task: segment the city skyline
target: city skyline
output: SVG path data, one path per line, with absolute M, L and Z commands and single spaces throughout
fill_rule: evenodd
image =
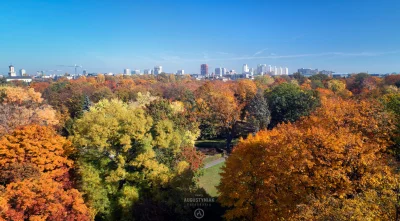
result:
M 330 70 L 337 72 L 360 72 L 381 73 L 400 72 L 400 64 L 399 15 L 400 2 L 395 0 L 371 1 L 347 1 L 341 0 L 329 2 L 301 1 L 230 1 L 228 5 L 225 1 L 154 1 L 152 5 L 146 1 L 124 2 L 116 3 L 106 0 L 96 4 L 90 1 L 44 2 L 21 1 L 1 2 L 0 25 L 2 32 L 0 39 L 0 74 L 6 74 L 8 65 L 12 64 L 30 74 L 40 70 L 59 69 L 57 65 L 69 65 L 78 64 L 84 67 L 78 71 L 121 73 L 124 68 L 145 70 L 159 65 L 167 72 L 173 73 L 182 69 L 187 73 L 200 73 L 199 65 L 206 63 L 211 71 L 220 66 L 240 71 L 244 63 L 256 68 L 258 64 L 272 64 L 278 67 L 288 67 L 290 71 L 302 68 L 314 68 Z M 208 16 L 222 11 L 229 12 L 227 16 Z M 74 67 L 64 67 L 63 72 L 74 73 Z M 122 11 L 135 11 L 135 13 L 119 13 Z
M 104 71 L 95 72 L 86 70 L 80 66 L 82 69 L 76 72 L 76 76 L 91 74 L 110 74 L 114 75 L 118 74 L 129 75 L 157 75 L 163 73 L 181 75 L 187 74 L 191 75 L 208 76 L 216 75 L 217 76 L 228 75 L 233 73 L 238 74 L 246 74 L 250 76 L 261 75 L 291 75 L 294 73 L 298 73 L 309 76 L 320 73 L 328 75 L 335 74 L 357 74 L 357 72 L 339 72 L 317 68 L 299 68 L 289 72 L 289 67 L 283 66 L 278 66 L 263 64 L 259 64 L 255 67 L 250 66 L 247 64 L 243 64 L 241 71 L 224 67 L 212 67 L 207 64 L 201 64 L 199 72 L 188 73 L 185 69 L 180 69 L 173 71 L 165 71 L 162 66 L 155 65 L 154 68 L 137 69 L 125 68 L 119 71 L 112 72 L 108 71 L 104 72 Z M 24 68 L 20 68 L 18 73 L 13 65 L 9 64 L 7 73 L 0 73 L 3 77 L 12 76 L 35 76 L 44 75 L 59 76 L 67 74 L 70 75 L 75 75 L 75 73 L 70 73 L 59 70 L 41 70 L 34 73 L 28 73 Z M 373 73 L 368 71 L 364 72 L 358 72 L 359 73 L 382 74 L 380 75 L 389 74 L 400 74 L 400 72 L 386 72 L 388 73 L 378 72 Z M 10 72 L 10 67 L 13 71 L 15 69 L 15 71 Z M 66 67 L 72 67 L 71 65 Z

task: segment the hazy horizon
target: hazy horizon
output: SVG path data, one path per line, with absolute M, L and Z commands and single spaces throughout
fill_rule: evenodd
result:
M 211 74 L 217 66 L 240 71 L 244 63 L 256 69 L 257 64 L 264 64 L 280 67 L 288 67 L 291 74 L 299 68 L 315 68 L 329 70 L 336 72 L 358 72 L 383 73 L 400 72 L 400 13 L 400 1 L 393 0 L 377 1 L 346 1 L 342 0 L 329 2 L 301 1 L 214 1 L 124 1 L 120 2 L 104 1 L 47 1 L 35 2 L 27 1 L 0 2 L 0 26 L 2 33 L 0 37 L 0 74 L 7 74 L 9 65 L 13 64 L 17 71 L 23 67 L 30 75 L 42 70 L 59 69 L 63 72 L 74 73 L 74 68 L 59 67 L 56 65 L 81 65 L 89 72 L 105 72 L 122 73 L 124 68 L 134 69 L 150 69 L 157 65 L 163 66 L 163 71 L 171 73 L 183 68 L 186 73 L 200 73 L 200 64 L 205 63 L 209 64 Z

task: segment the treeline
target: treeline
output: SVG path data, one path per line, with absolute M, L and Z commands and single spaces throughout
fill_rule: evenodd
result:
M 257 220 L 293 219 L 298 220 L 325 220 L 330 217 L 340 220 L 368 218 L 390 220 L 399 215 L 398 199 L 399 189 L 397 173 L 397 161 L 400 157 L 400 75 L 391 75 L 381 79 L 361 73 L 345 79 L 332 79 L 325 75 L 316 75 L 309 78 L 296 74 L 292 77 L 258 76 L 255 80 L 221 81 L 197 81 L 185 76 L 164 75 L 150 76 L 110 76 L 84 77 L 74 80 L 61 79 L 53 82 L 34 82 L 29 85 L 14 83 L 0 86 L 0 218 L 8 220 L 190 220 L 193 216 L 191 208 L 183 203 L 183 199 L 197 194 L 208 195 L 198 185 L 204 155 L 193 147 L 197 139 L 226 139 L 226 149 L 230 154 L 222 173 L 219 201 L 224 208 L 217 208 L 214 215 L 224 215 L 225 219 Z M 235 148 L 232 144 L 232 139 L 243 137 Z

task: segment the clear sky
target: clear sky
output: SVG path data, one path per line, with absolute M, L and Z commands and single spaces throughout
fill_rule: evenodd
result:
M 82 65 L 89 72 L 108 72 L 121 73 L 124 68 L 139 69 L 151 68 L 161 64 L 166 72 L 174 72 L 178 69 L 183 69 L 188 73 L 200 73 L 200 63 L 208 63 L 213 71 L 218 66 L 239 71 L 245 62 L 251 67 L 261 64 L 288 67 L 290 72 L 302 67 L 306 67 L 330 70 L 338 72 L 355 72 L 368 71 L 372 73 L 400 72 L 400 0 L 263 0 L 171 0 L 167 1 L 139 0 L 67 0 L 1 0 L 0 5 L 0 73 L 6 74 L 10 63 L 17 69 L 23 68 L 32 74 L 38 70 L 59 69 L 73 74 L 73 68 L 57 67 L 57 65 Z

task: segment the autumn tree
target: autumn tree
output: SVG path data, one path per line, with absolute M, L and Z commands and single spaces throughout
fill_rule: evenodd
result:
M 0 194 L 0 218 L 7 220 L 23 221 L 24 220 L 83 220 L 92 220 L 90 211 L 84 203 L 82 196 L 76 189 L 64 189 L 62 185 L 50 178 L 29 178 L 23 180 L 14 182 L 8 185 Z
M 9 170 L 18 164 L 22 164 L 22 166 L 27 166 L 32 165 L 41 173 L 47 174 L 51 177 L 58 181 L 68 182 L 68 171 L 72 166 L 73 162 L 66 157 L 73 152 L 73 148 L 70 142 L 63 137 L 57 135 L 53 129 L 45 126 L 30 125 L 15 130 L 11 134 L 3 136 L 0 140 L 0 165 L 3 170 Z
M 393 74 L 391 75 L 385 76 L 384 80 L 384 84 L 387 85 L 393 85 L 399 87 L 400 87 L 400 75 L 398 74 Z
M 188 162 L 192 171 L 196 171 L 201 168 L 202 164 L 203 166 L 203 161 L 205 157 L 205 155 L 199 151 L 196 151 L 196 149 L 191 147 L 185 147 L 180 153 L 180 159 L 183 161 Z
M 53 83 L 44 91 L 43 96 L 48 102 L 52 106 L 61 111 L 66 111 L 68 112 L 63 114 L 69 114 L 69 117 L 74 118 L 79 117 L 83 112 L 86 95 L 92 100 L 97 101 L 100 99 L 109 98 L 111 97 L 107 89 L 103 90 L 100 88 L 102 87 L 96 88 L 97 86 L 90 83 L 84 79 L 70 80 L 72 81 L 64 80 L 59 80 Z
M 152 109 L 148 114 L 140 105 L 128 104 L 118 100 L 103 100 L 90 107 L 89 111 L 84 113 L 82 117 L 75 122 L 71 139 L 79 149 L 78 172 L 81 178 L 79 185 L 81 190 L 85 193 L 85 198 L 89 205 L 94 210 L 96 217 L 104 219 L 118 219 L 124 216 L 129 216 L 136 202 L 140 201 L 144 196 L 151 197 L 162 189 L 168 189 L 169 183 L 176 175 L 180 174 L 191 166 L 188 162 L 178 159 L 181 151 L 183 140 L 187 139 L 184 133 L 180 134 L 176 132 L 176 127 L 173 121 L 169 120 L 170 115 L 174 115 L 169 103 L 152 103 L 157 107 L 161 107 L 170 112 L 165 115 Z M 172 154 L 167 156 L 161 154 Z M 154 121 L 151 116 L 155 117 Z
M 340 221 L 353 220 L 395 220 L 396 212 L 393 208 L 394 204 L 396 201 L 396 195 L 391 192 L 380 192 L 373 190 L 369 190 L 364 192 L 355 194 L 350 198 L 344 198 L 330 197 L 318 199 L 310 197 L 308 204 L 303 204 L 299 205 L 295 215 L 288 220 L 336 220 Z
M 268 75 L 263 75 L 259 76 L 256 76 L 254 79 L 254 81 L 258 89 L 264 90 L 266 89 L 274 83 L 274 78 Z
M 382 101 L 386 109 L 394 115 L 394 117 L 396 128 L 392 136 L 393 144 L 389 149 L 398 160 L 400 160 L 400 92 L 397 92 L 393 93 L 387 94 L 382 97 Z
M 0 190 L 0 217 L 7 220 L 91 220 L 91 215 L 90 211 L 86 206 L 80 193 L 75 189 L 71 188 L 71 182 L 69 178 L 69 171 L 73 165 L 73 161 L 67 158 L 70 154 L 74 152 L 71 142 L 56 134 L 53 128 L 47 126 L 29 125 L 14 130 L 12 133 L 4 136 L 0 139 L 0 184 L 4 191 Z
M 369 74 L 365 73 L 361 73 L 351 76 L 350 78 L 346 79 L 347 89 L 351 91 L 351 92 L 355 94 L 366 95 L 371 95 L 376 96 L 376 93 L 379 92 L 379 88 L 381 83 L 382 83 L 382 80 L 376 77 L 370 76 Z
M 240 142 L 228 159 L 222 173 L 221 183 L 218 188 L 220 192 L 219 201 L 229 209 L 225 215 L 228 220 L 238 219 L 243 220 L 276 220 L 281 219 L 326 220 L 328 216 L 357 219 L 373 219 L 380 216 L 394 218 L 397 203 L 396 199 L 397 177 L 391 165 L 390 157 L 383 152 L 390 143 L 389 138 L 393 128 L 392 118 L 376 102 L 354 101 L 346 101 L 339 98 L 322 99 L 323 105 L 315 113 L 295 123 L 286 123 L 268 131 L 262 131 Z M 351 216 L 347 213 L 353 209 L 361 209 Z
M 297 72 L 295 73 L 294 73 L 292 77 L 293 77 L 293 79 L 297 80 L 300 85 L 304 83 L 307 79 L 305 76 L 298 72 Z
M 323 82 L 329 79 L 329 76 L 325 74 L 319 73 L 315 75 L 314 75 L 309 78 L 311 80 L 318 80 L 322 82 Z
M 43 100 L 40 93 L 36 92 L 31 88 L 28 89 L 19 87 L 0 87 L 0 136 L 8 133 L 15 129 L 16 127 L 30 124 L 51 125 L 58 125 L 59 122 L 57 113 L 50 105 L 43 104 Z
M 225 136 L 227 141 L 227 149 L 229 152 L 231 148 L 231 143 L 237 132 L 237 124 L 240 118 L 243 106 L 241 106 L 235 95 L 231 85 L 220 82 L 213 83 L 207 82 L 196 90 L 196 114 L 201 124 L 202 133 L 203 137 L 211 137 L 219 135 Z
M 30 87 L 34 89 L 36 92 L 43 93 L 48 86 L 49 88 L 50 82 L 32 82 L 30 85 Z
M 339 80 L 330 80 L 327 84 L 329 89 L 333 91 L 335 93 L 337 93 L 346 89 L 346 84 L 343 82 Z
M 257 92 L 257 87 L 255 83 L 251 80 L 245 79 L 240 79 L 242 80 L 238 80 L 236 84 L 234 86 L 234 91 L 235 95 L 240 103 L 245 105 L 250 102 L 256 94 Z

